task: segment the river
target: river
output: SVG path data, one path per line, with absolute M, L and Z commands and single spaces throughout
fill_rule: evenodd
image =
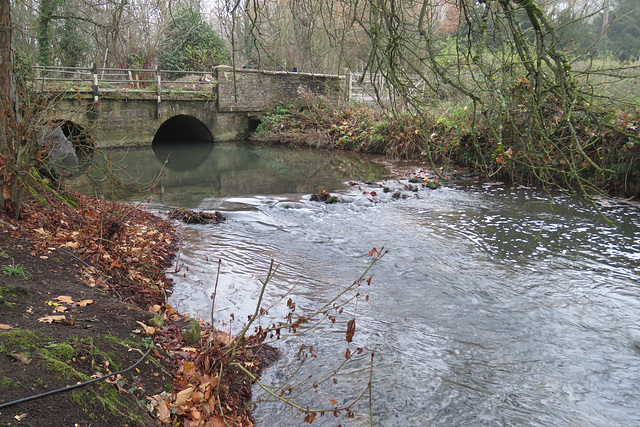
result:
M 128 200 L 143 199 L 150 209 L 162 212 L 177 206 L 222 212 L 228 219 L 222 224 L 185 226 L 171 303 L 182 312 L 209 320 L 218 262 L 221 258 L 215 313 L 217 327 L 237 332 L 254 308 L 271 259 L 280 266 L 265 291 L 264 306 L 272 304 L 293 288 L 284 301 L 259 320 L 261 327 L 282 320 L 287 311 L 286 299 L 291 298 L 298 314 L 309 313 L 353 283 L 369 266 L 372 247 L 389 252 L 372 267 L 370 284 L 364 283 L 334 323 L 327 320 L 307 332 L 274 342 L 283 356 L 262 375 L 264 384 L 310 385 L 327 377 L 327 381 L 294 399 L 303 408 L 330 408 L 350 402 L 364 392 L 371 374 L 373 390 L 353 406 L 354 418 L 318 416 L 312 425 L 369 426 L 371 409 L 374 426 L 471 425 L 586 426 L 640 425 L 640 210 L 636 206 L 607 200 L 596 204 L 561 193 L 464 180 L 435 189 L 404 190 L 407 181 L 398 179 L 394 170 L 408 166 L 373 157 L 298 149 L 247 146 L 239 143 L 225 143 L 206 148 L 192 147 L 169 157 L 169 162 L 163 169 L 165 154 L 146 149 L 131 150 L 118 164 L 126 165 L 128 175 L 148 184 L 159 174 L 159 184 L 152 193 L 113 192 L 95 175 L 92 187 L 79 178 L 74 185 L 85 193 Z M 304 415 L 279 402 L 262 402 L 253 410 L 258 425 L 304 425 Z M 309 195 L 322 189 L 339 196 L 340 203 L 330 204 L 309 201 Z M 344 360 L 346 350 L 364 349 L 333 376 L 332 371 Z M 356 318 L 356 331 L 351 344 L 346 342 L 347 321 Z M 312 346 L 316 355 L 301 363 L 298 349 Z M 269 395 L 254 386 L 254 399 L 269 400 Z

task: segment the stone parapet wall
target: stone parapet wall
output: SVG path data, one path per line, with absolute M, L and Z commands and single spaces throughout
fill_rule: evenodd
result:
M 236 69 L 226 66 L 219 66 L 214 69 L 214 77 L 218 84 L 218 112 L 259 112 L 268 110 L 282 103 L 290 103 L 294 104 L 301 101 L 306 94 L 322 95 L 337 100 L 345 97 L 346 83 L 345 76 L 312 74 L 308 73 L 280 72 L 246 69 Z

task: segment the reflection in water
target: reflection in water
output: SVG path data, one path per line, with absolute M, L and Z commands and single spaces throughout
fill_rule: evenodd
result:
M 210 156 L 214 146 L 213 142 L 191 141 L 176 141 L 172 143 L 166 142 L 154 144 L 153 149 L 157 159 L 162 163 L 166 162 L 166 168 L 177 171 L 183 172 L 193 170 L 202 165 Z
M 370 162 L 371 157 L 340 152 L 320 152 L 307 149 L 256 146 L 240 143 L 190 143 L 177 146 L 159 146 L 153 150 L 149 147 L 126 150 L 110 150 L 107 159 L 95 155 L 92 171 L 86 175 L 80 175 L 69 181 L 72 188 L 84 193 L 111 199 L 135 200 L 143 197 L 149 187 L 158 182 L 150 195 L 151 199 L 170 206 L 197 208 L 205 198 L 263 194 L 302 194 L 316 192 L 321 189 L 332 191 L 344 187 L 344 182 L 350 179 L 369 180 L 379 180 L 388 174 L 384 164 Z M 170 150 L 169 163 L 163 169 L 163 164 Z M 111 185 L 115 180 L 122 185 L 115 187 Z M 112 170 L 114 174 L 106 174 L 104 170 Z

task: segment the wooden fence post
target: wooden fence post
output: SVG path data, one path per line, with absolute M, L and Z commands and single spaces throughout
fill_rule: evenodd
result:
M 157 103 L 156 114 L 156 118 L 159 119 L 161 118 L 161 69 L 160 65 L 156 65 L 156 72 L 157 94 Z
M 93 104 L 97 104 L 99 100 L 99 88 L 97 70 L 97 64 L 93 63 L 92 67 L 93 81 L 92 87 L 93 99 Z
M 345 76 L 345 97 L 346 101 L 350 101 L 351 100 L 352 92 L 352 76 L 348 68 L 344 68 Z

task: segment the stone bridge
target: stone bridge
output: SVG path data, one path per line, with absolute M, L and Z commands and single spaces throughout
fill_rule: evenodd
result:
M 220 66 L 213 69 L 211 74 L 200 78 L 197 90 L 184 83 L 180 86 L 169 81 L 161 82 L 159 70 L 156 81 L 146 89 L 141 88 L 137 78 L 133 80 L 131 70 L 127 70 L 129 78 L 127 85 L 119 87 L 98 82 L 98 74 L 94 65 L 92 89 L 67 88 L 54 108 L 48 110 L 44 120 L 60 122 L 66 134 L 82 141 L 84 135 L 98 147 L 151 145 L 162 141 L 170 142 L 183 140 L 200 141 L 230 140 L 245 136 L 256 128 L 261 114 L 282 103 L 297 103 L 310 94 L 323 95 L 335 101 L 349 97 L 351 80 L 350 75 L 326 75 L 242 69 Z

